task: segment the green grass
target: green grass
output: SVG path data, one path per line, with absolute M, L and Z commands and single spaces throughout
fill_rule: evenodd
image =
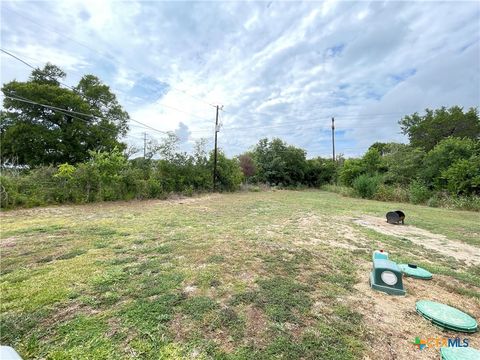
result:
M 348 218 L 365 214 L 383 217 L 387 210 L 403 209 L 406 213 L 408 223 L 480 247 L 480 224 L 477 213 L 348 198 L 332 193 L 316 191 L 273 191 L 217 195 L 183 203 L 155 201 L 68 206 L 6 212 L 1 214 L 1 265 L 0 342 L 14 347 L 26 358 L 71 359 L 121 359 L 125 358 L 168 359 L 196 358 L 201 359 L 359 359 L 368 351 L 370 338 L 364 333 L 365 318 L 347 299 L 357 293 L 360 265 L 370 262 L 371 251 L 381 246 L 393 251 L 398 261 L 414 261 L 435 273 L 445 276 L 445 288 L 469 301 L 480 299 L 480 267 L 466 267 L 452 259 L 422 251 L 421 246 L 354 225 Z M 362 236 L 349 241 L 340 230 L 348 226 Z M 351 242 L 359 247 L 350 249 L 334 246 L 336 241 Z M 462 282 L 462 286 L 451 286 L 448 279 Z

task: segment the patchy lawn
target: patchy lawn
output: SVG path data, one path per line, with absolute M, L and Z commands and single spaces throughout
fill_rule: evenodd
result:
M 463 251 L 480 250 L 480 222 L 476 213 L 346 198 L 336 194 L 317 191 L 277 191 L 215 195 L 172 201 L 121 202 L 22 210 L 1 213 L 1 343 L 15 347 L 24 358 L 75 359 L 110 359 L 133 358 L 156 359 L 271 359 L 438 359 L 438 350 L 416 350 L 412 344 L 415 337 L 467 337 L 473 347 L 480 348 L 480 333 L 466 335 L 442 331 L 416 314 L 414 304 L 418 299 L 432 299 L 454 305 L 480 319 L 480 267 L 477 263 L 434 248 L 431 240 L 422 247 L 422 236 L 437 236 L 440 245 Z M 379 247 L 388 250 L 394 260 L 419 264 L 436 274 L 430 282 L 405 278 L 407 297 L 393 297 L 373 291 L 368 286 L 371 252 Z M 365 226 L 358 220 L 382 218 L 388 210 L 404 209 L 410 233 L 387 233 Z

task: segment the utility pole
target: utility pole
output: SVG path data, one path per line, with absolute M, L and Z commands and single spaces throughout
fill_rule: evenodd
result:
M 334 117 L 332 117 L 332 157 L 334 164 L 335 162 L 335 132 Z
M 217 143 L 218 125 L 219 107 L 217 104 L 216 108 L 216 112 L 215 131 L 215 135 L 214 154 L 214 160 L 213 179 L 213 190 L 215 193 L 216 189 L 216 184 L 217 164 Z
M 148 133 L 144 132 L 144 159 L 146 158 L 146 154 L 147 140 L 147 134 Z

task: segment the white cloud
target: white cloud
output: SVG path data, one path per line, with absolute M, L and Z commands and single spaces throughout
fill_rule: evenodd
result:
M 96 74 L 113 88 L 132 117 L 161 130 L 182 130 L 190 144 L 200 136 L 212 137 L 216 109 L 206 103 L 226 105 L 222 120 L 224 128 L 219 135 L 220 143 L 229 156 L 243 151 L 265 136 L 278 136 L 308 150 L 309 155 L 329 155 L 331 146 L 329 129 L 331 116 L 336 116 L 338 129 L 338 151 L 350 155 L 359 154 L 374 141 L 402 141 L 397 122 L 402 115 L 432 107 L 457 104 L 466 107 L 479 105 L 480 74 L 480 2 L 407 3 L 403 2 L 263 2 L 252 3 L 220 2 L 197 3 L 165 2 L 70 1 L 66 2 L 2 2 L 2 46 L 20 55 L 43 62 L 48 60 L 65 67 L 72 82 L 87 72 Z M 2 55 L 2 81 L 27 78 L 29 69 Z M 132 127 L 132 135 L 141 135 L 142 128 Z M 164 82 L 171 86 L 166 93 L 160 90 Z M 17 13 L 28 14 L 29 20 Z

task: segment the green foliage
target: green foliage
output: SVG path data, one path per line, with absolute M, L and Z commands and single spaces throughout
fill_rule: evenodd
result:
M 212 187 L 213 155 L 208 159 L 204 156 L 198 155 L 190 156 L 184 153 L 164 153 L 169 160 L 137 159 L 129 161 L 121 151 L 116 148 L 109 152 L 95 151 L 90 152 L 88 161 L 76 165 L 62 164 L 57 167 L 42 167 L 17 173 L 6 171 L 0 176 L 1 202 L 1 208 L 11 208 L 21 206 L 27 207 L 58 203 L 80 203 L 100 201 L 142 199 L 153 198 L 165 198 L 170 193 L 179 193 L 190 196 L 196 192 L 209 191 Z M 243 179 L 243 175 L 237 159 L 228 159 L 221 151 L 218 156 L 217 177 L 217 186 L 220 191 L 233 191 L 238 190 Z
M 448 137 L 465 138 L 469 138 L 473 140 L 478 140 L 480 136 L 480 120 L 477 108 L 471 108 L 465 113 L 461 107 L 454 106 L 448 109 L 444 107 L 436 110 L 426 109 L 426 114 L 422 116 L 417 113 L 407 116 L 400 120 L 399 123 L 404 134 L 408 136 L 413 147 L 420 147 L 427 151 L 432 149 L 443 140 Z
M 373 175 L 377 173 L 382 170 L 381 157 L 379 150 L 378 150 L 374 148 L 370 148 L 365 154 L 362 158 L 362 163 L 364 170 L 365 174 Z
M 270 141 L 266 138 L 260 140 L 252 152 L 257 168 L 256 180 L 265 183 L 272 185 L 276 185 L 289 186 L 301 184 L 304 179 L 306 168 L 306 154 L 305 150 L 288 145 L 280 139 L 276 138 Z
M 468 138 L 461 139 L 459 138 L 449 137 L 439 142 L 432 150 L 428 152 L 424 160 L 422 168 L 418 170 L 420 178 L 429 186 L 438 189 L 438 190 L 445 189 L 447 184 L 446 179 L 441 176 L 442 172 L 446 171 L 449 167 L 457 161 L 463 159 L 468 159 L 476 152 L 476 141 Z
M 381 176 L 377 175 L 372 176 L 364 174 L 357 177 L 353 182 L 353 187 L 356 192 L 360 197 L 365 198 L 372 199 L 377 191 L 377 190 L 380 185 L 382 181 Z
M 423 204 L 427 202 L 431 197 L 432 195 L 432 191 L 428 189 L 427 185 L 426 187 L 422 182 L 416 181 L 414 181 L 410 184 L 409 189 L 409 200 L 414 204 Z
M 409 201 L 409 195 L 407 189 L 399 185 L 394 185 L 380 184 L 377 189 L 374 196 L 374 200 L 384 201 L 407 202 Z
M 332 159 L 324 159 L 320 157 L 315 158 L 307 160 L 307 164 L 305 173 L 304 182 L 307 185 L 313 187 L 319 187 L 325 184 L 333 182 L 336 176 L 336 166 Z
M 68 179 L 67 180 L 72 178 L 75 171 L 75 166 L 74 166 L 67 163 L 59 165 L 57 173 L 53 176 L 56 177 L 64 179 Z
M 225 191 L 233 191 L 238 190 L 243 180 L 243 174 L 238 159 L 229 159 L 224 155 L 222 151 L 218 151 L 217 158 L 217 174 L 216 178 L 217 184 L 217 189 Z M 213 151 L 210 155 L 209 163 L 209 167 L 213 169 L 214 156 Z
M 352 186 L 355 179 L 359 176 L 365 172 L 361 159 L 348 159 L 344 161 L 343 165 L 340 170 L 339 175 L 340 182 L 344 185 L 348 186 Z
M 27 165 L 31 167 L 43 165 L 66 163 L 73 164 L 85 161 L 89 158 L 89 150 L 109 151 L 115 148 L 122 149 L 126 146 L 117 139 L 126 134 L 128 128 L 127 123 L 129 116 L 120 106 L 110 88 L 93 75 L 87 75 L 82 78 L 74 91 L 60 86 L 60 82 L 66 75 L 62 70 L 52 64 L 48 64 L 42 69 L 35 69 L 28 82 L 12 81 L 3 85 L 2 92 L 9 97 L 4 99 L 0 125 L 1 159 L 2 163 L 11 163 L 15 165 Z M 92 116 L 76 115 L 62 110 L 51 110 L 22 100 L 30 101 L 67 110 L 91 115 Z
M 419 169 L 421 169 L 424 158 L 426 154 L 422 149 L 403 144 L 391 144 L 389 152 L 384 155 L 382 159 L 384 166 L 386 169 L 385 178 L 385 182 L 389 184 L 394 184 L 407 185 L 418 176 Z
M 461 159 L 452 164 L 448 169 L 443 171 L 441 176 L 447 183 L 447 188 L 452 194 L 463 195 L 480 194 L 480 155 L 475 155 L 467 159 Z

